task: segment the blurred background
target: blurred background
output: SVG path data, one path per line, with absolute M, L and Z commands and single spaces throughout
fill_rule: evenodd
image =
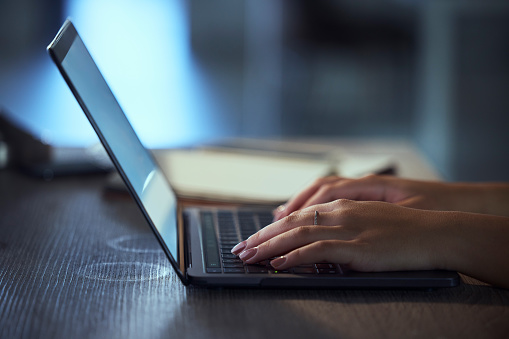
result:
M 388 0 L 384 1 L 327 0 L 213 0 L 1 0 L 0 8 L 0 104 L 10 119 L 45 141 L 60 146 L 88 146 L 98 140 L 45 50 L 66 17 L 70 16 L 144 144 L 152 148 L 185 146 L 228 137 L 398 137 L 412 140 L 447 180 L 509 180 L 509 1 Z

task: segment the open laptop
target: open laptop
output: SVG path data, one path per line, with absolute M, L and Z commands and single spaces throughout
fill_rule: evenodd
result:
M 235 245 L 272 221 L 271 211 L 247 206 L 221 210 L 213 208 L 182 208 L 170 184 L 151 154 L 144 148 L 70 20 L 67 20 L 48 47 L 48 51 L 83 110 L 150 226 L 181 280 L 185 284 L 227 287 L 286 287 L 359 288 L 424 288 L 451 287 L 460 283 L 457 272 L 443 271 L 421 271 L 366 273 L 345 271 L 337 264 L 321 263 L 293 268 L 286 271 L 276 271 L 267 264 L 245 265 L 229 251 Z

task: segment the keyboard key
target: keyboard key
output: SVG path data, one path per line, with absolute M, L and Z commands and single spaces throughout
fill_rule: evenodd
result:
M 268 271 L 267 267 L 255 265 L 247 265 L 245 266 L 247 274 L 248 273 L 268 273 Z
M 219 239 L 220 242 L 239 242 L 238 239 L 239 239 L 237 235 L 233 236 L 220 236 Z
M 245 273 L 245 272 L 244 268 L 224 268 L 224 273 Z
M 254 219 L 252 217 L 248 219 L 246 218 L 239 218 L 240 227 L 242 231 L 254 233 L 257 229 Z
M 264 260 L 262 261 L 261 261 L 257 263 L 256 263 L 250 265 L 255 265 L 259 266 L 268 267 L 270 266 L 270 261 L 268 260 Z
M 235 227 L 229 227 L 225 228 L 224 225 L 219 225 L 219 234 L 223 236 L 235 236 L 237 233 L 237 231 Z
M 235 211 L 223 210 L 225 211 L 209 212 L 205 211 L 201 212 L 202 223 L 203 249 L 205 252 L 205 261 L 206 271 L 210 273 L 221 273 L 221 261 L 223 267 L 222 272 L 227 273 L 263 273 L 274 272 L 268 261 L 265 261 L 254 265 L 244 266 L 243 262 L 235 255 L 231 253 L 231 249 L 242 240 L 246 239 L 258 231 L 260 226 L 264 226 L 272 222 L 272 216 L 270 212 L 266 213 L 243 211 Z
M 215 262 L 213 262 L 209 260 L 206 263 L 206 267 L 209 268 L 219 268 L 221 267 L 219 261 Z
M 226 211 L 219 211 L 217 214 L 218 219 L 220 222 L 222 227 L 227 227 L 233 225 L 234 225 L 233 215 L 232 212 Z
M 272 223 L 273 222 L 273 218 L 272 214 L 268 213 L 258 213 L 257 215 L 260 223 L 260 227 L 262 228 Z
M 298 274 L 316 274 L 317 272 L 317 270 L 313 267 L 297 267 L 293 268 L 293 273 Z
M 228 247 L 232 248 L 240 241 L 220 241 L 221 248 L 222 247 Z
M 318 269 L 318 273 L 321 274 L 337 274 L 338 272 L 338 270 L 334 269 Z
M 226 268 L 240 268 L 244 267 L 244 264 L 241 262 L 227 263 L 223 262 L 223 267 Z
M 205 263 L 207 268 L 220 268 L 220 259 L 216 239 L 214 227 L 214 222 L 213 218 L 212 213 L 206 212 L 202 214 L 202 223 L 203 243 L 203 247 L 205 250 Z
M 317 267 L 315 268 L 320 269 L 334 269 L 336 268 L 334 264 L 328 263 L 319 263 L 314 265 Z
M 235 259 L 224 259 L 222 260 L 223 264 L 226 263 L 242 263 L 242 260 L 237 258 Z
M 238 239 L 237 235 L 232 235 L 234 236 L 221 236 L 219 237 L 220 241 L 230 241 L 235 242 L 233 241 L 238 241 Z

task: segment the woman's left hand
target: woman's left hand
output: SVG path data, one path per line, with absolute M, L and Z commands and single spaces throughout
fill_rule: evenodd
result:
M 329 203 L 317 205 L 298 211 L 264 228 L 235 247 L 231 253 L 238 254 L 245 263 L 254 263 L 276 257 L 270 262 L 274 268 L 281 270 L 303 264 L 326 262 L 342 264 L 353 270 L 368 271 L 418 270 L 440 268 L 438 251 L 442 248 L 441 223 L 444 212 L 429 211 L 409 208 L 385 202 L 363 202 L 341 199 Z M 318 225 L 313 225 L 316 210 L 318 213 Z

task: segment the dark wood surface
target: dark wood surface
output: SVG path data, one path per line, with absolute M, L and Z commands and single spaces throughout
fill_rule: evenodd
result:
M 101 176 L 58 178 L 51 181 L 43 181 L 10 171 L 0 171 L 0 338 L 91 338 L 292 338 L 327 337 L 338 338 L 509 338 L 509 291 L 488 286 L 464 276 L 460 287 L 430 291 L 384 290 L 304 290 L 210 289 L 183 286 L 171 267 L 134 203 L 129 199 L 105 195 L 103 188 L 106 178 Z

